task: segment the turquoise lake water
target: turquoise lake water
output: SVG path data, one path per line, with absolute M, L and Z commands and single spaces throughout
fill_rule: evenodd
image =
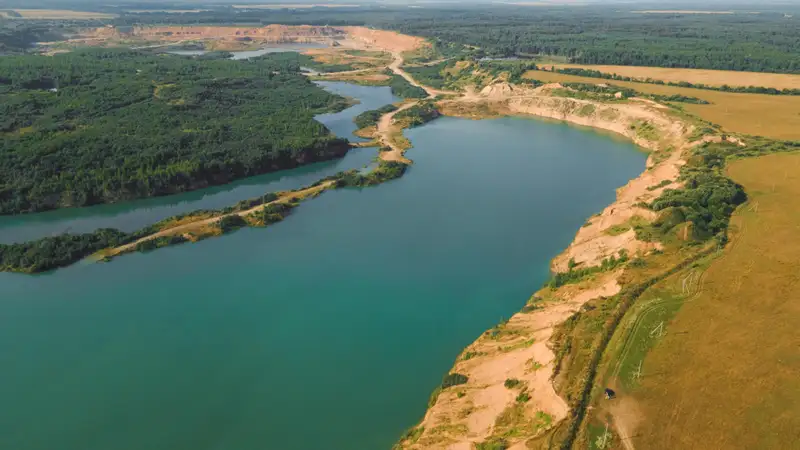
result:
M 567 246 L 580 226 L 614 199 L 614 191 L 643 170 L 646 158 L 633 145 L 562 124 L 511 118 L 477 121 L 443 118 L 406 133 L 415 146 L 407 155 L 416 162 L 403 178 L 373 188 L 331 191 L 301 205 L 287 220 L 265 229 L 247 229 L 218 238 L 119 258 L 108 264 L 84 263 L 41 276 L 0 274 L 0 447 L 17 450 L 321 450 L 388 450 L 400 434 L 424 414 L 427 398 L 460 351 L 486 329 L 516 312 L 547 278 L 549 260 Z

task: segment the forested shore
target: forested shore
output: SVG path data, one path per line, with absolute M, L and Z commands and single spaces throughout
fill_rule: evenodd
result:
M 130 233 L 108 228 L 81 234 L 66 233 L 23 243 L 9 244 L 0 244 L 0 272 L 40 273 L 67 266 L 98 252 L 126 245 L 130 247 L 129 251 L 148 251 L 167 246 L 200 240 L 208 237 L 225 234 L 247 226 L 264 227 L 283 220 L 306 195 L 316 195 L 327 189 L 369 187 L 401 177 L 409 166 L 401 162 L 383 161 L 372 171 L 364 173 L 354 170 L 342 172 L 319 180 L 309 186 L 289 192 L 275 193 L 266 193 L 262 196 L 240 202 L 227 208 L 216 210 L 199 210 L 165 219 L 136 231 Z M 191 225 L 198 223 L 197 229 L 186 232 L 177 232 L 181 228 L 177 224 Z M 303 196 L 302 192 L 314 192 Z M 110 256 L 120 255 L 118 251 Z M 106 256 L 100 253 L 100 260 Z
M 67 207 L 74 207 L 171 194 L 226 183 L 236 179 L 343 156 L 350 148 L 346 139 L 334 137 L 326 127 L 314 120 L 314 114 L 344 109 L 347 100 L 322 89 L 303 76 L 296 56 L 276 53 L 245 61 L 219 59 L 201 60 L 171 55 L 157 55 L 140 51 L 92 49 L 53 56 L 11 56 L 0 59 L 0 134 L 3 140 L 0 155 L 0 214 L 13 214 Z

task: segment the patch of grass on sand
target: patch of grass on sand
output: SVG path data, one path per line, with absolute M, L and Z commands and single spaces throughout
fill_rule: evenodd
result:
M 526 340 L 515 343 L 508 346 L 502 346 L 498 349 L 503 352 L 509 352 L 530 347 L 535 343 L 535 339 L 531 338 Z
M 399 441 L 409 444 L 413 444 L 417 442 L 424 432 L 425 428 L 422 426 L 416 426 L 418 427 L 413 427 L 407 430 L 403 435 Z
M 710 103 L 706 105 L 696 104 L 681 104 L 684 110 L 707 121 L 721 126 L 728 131 L 781 139 L 800 139 L 800 96 L 780 96 L 761 94 L 746 94 L 722 92 L 633 82 L 617 81 L 569 75 L 544 71 L 530 71 L 523 76 L 545 82 L 576 82 L 596 84 L 604 84 L 609 83 L 647 93 L 659 95 L 680 95 L 699 98 Z
M 475 443 L 475 450 L 506 450 L 510 447 L 508 443 L 505 439 L 499 438 L 492 438 L 488 440 L 480 443 Z
M 464 352 L 461 358 L 462 361 L 470 360 L 470 359 L 487 354 L 485 352 L 467 351 L 465 352 Z
M 592 104 L 585 104 L 575 111 L 575 114 L 579 116 L 590 116 L 595 113 L 596 107 L 596 106 Z
M 541 411 L 532 412 L 527 410 L 525 401 L 517 401 L 508 407 L 496 418 L 494 432 L 495 438 L 507 439 L 522 436 L 534 436 L 541 430 L 549 428 L 552 423 L 552 416 Z
M 603 231 L 605 234 L 611 236 L 617 236 L 622 234 L 630 230 L 630 229 L 645 225 L 648 223 L 643 217 L 639 216 L 634 216 L 623 224 L 615 225 Z
M 635 131 L 637 137 L 653 142 L 659 141 L 661 137 L 659 132 L 653 124 L 649 121 L 639 120 L 629 126 Z

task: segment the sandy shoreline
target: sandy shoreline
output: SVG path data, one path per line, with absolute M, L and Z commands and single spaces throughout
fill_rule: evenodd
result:
M 555 329 L 589 301 L 614 295 L 620 291 L 619 279 L 623 270 L 603 274 L 591 281 L 561 287 L 555 290 L 544 289 L 535 295 L 536 300 L 505 323 L 483 334 L 459 356 L 450 372 L 468 376 L 468 383 L 442 391 L 408 439 L 399 442 L 399 448 L 465 450 L 492 437 L 522 431 L 519 436 L 508 438 L 512 450 L 524 449 L 526 440 L 542 435 L 569 415 L 568 403 L 557 394 L 553 381 L 555 355 L 548 342 Z M 687 150 L 699 143 L 688 141 L 694 126 L 666 114 L 663 106 L 652 102 L 636 100 L 625 103 L 603 103 L 548 95 L 548 90 L 559 86 L 544 86 L 533 90 L 501 82 L 458 98 L 440 101 L 439 105 L 444 114 L 479 119 L 491 114 L 549 118 L 608 131 L 623 136 L 651 152 L 645 171 L 617 191 L 616 200 L 580 229 L 571 243 L 551 264 L 555 272 L 566 271 L 570 260 L 582 267 L 596 266 L 605 258 L 619 254 L 623 250 L 630 256 L 645 255 L 658 248 L 660 244 L 638 241 L 633 228 L 621 233 L 610 233 L 611 229 L 625 225 L 634 218 L 649 222 L 655 218 L 655 212 L 637 205 L 655 199 L 666 189 L 679 187 L 678 176 Z M 637 134 L 636 126 L 649 122 L 658 132 L 658 139 Z M 509 389 L 505 384 L 508 379 L 519 380 L 521 388 Z M 521 404 L 517 399 L 522 392 L 529 396 L 529 400 Z
M 302 28 L 302 38 L 330 38 L 343 30 L 352 48 L 377 49 L 391 53 L 393 60 L 385 67 L 428 93 L 427 99 L 408 100 L 397 109 L 380 117 L 375 132 L 376 142 L 390 150 L 379 153 L 381 160 L 409 163 L 403 154 L 408 147 L 402 141 L 402 124 L 394 123 L 394 115 L 424 101 L 435 101 L 443 114 L 478 119 L 490 116 L 513 115 L 553 119 L 611 132 L 624 137 L 651 152 L 645 171 L 618 190 L 615 201 L 589 220 L 576 234 L 572 242 L 551 264 L 554 272 L 565 272 L 568 266 L 595 267 L 604 259 L 625 252 L 632 257 L 643 256 L 659 248 L 659 244 L 638 240 L 631 224 L 633 220 L 649 222 L 655 218 L 654 212 L 639 205 L 656 199 L 665 189 L 679 187 L 678 176 L 688 150 L 700 142 L 689 142 L 695 126 L 669 113 L 669 108 L 654 102 L 640 99 L 615 102 L 590 101 L 556 95 L 553 91 L 562 86 L 550 85 L 533 88 L 499 82 L 490 83 L 480 91 L 468 90 L 463 93 L 438 90 L 421 84 L 403 69 L 403 53 L 426 45 L 423 39 L 361 27 L 326 27 L 322 36 L 315 27 L 273 27 L 257 30 L 271 40 L 275 36 L 297 35 Z M 621 270 L 601 273 L 593 279 L 552 290 L 548 288 L 534 294 L 529 304 L 509 320 L 482 334 L 459 356 L 451 371 L 467 376 L 466 383 L 445 389 L 434 399 L 414 431 L 398 443 L 397 448 L 466 450 L 495 436 L 506 436 L 512 450 L 523 450 L 527 440 L 541 436 L 569 416 L 568 402 L 558 394 L 553 381 L 556 357 L 549 342 L 556 328 L 589 301 L 617 294 L 620 290 Z M 147 240 L 187 233 L 191 229 L 212 225 L 228 215 L 221 215 L 174 226 L 127 245 L 110 250 L 109 256 L 120 254 Z M 275 203 L 315 194 L 329 187 L 330 182 L 312 188 L 283 194 Z M 260 205 L 250 210 L 227 214 L 244 216 L 264 207 Z
M 549 342 L 556 328 L 589 301 L 617 294 L 621 288 L 619 282 L 623 269 L 602 274 L 591 281 L 564 286 L 555 290 L 544 289 L 532 297 L 532 302 L 508 321 L 484 333 L 461 353 L 450 372 L 467 376 L 467 383 L 437 392 L 421 421 L 398 443 L 397 448 L 467 450 L 496 436 L 511 435 L 509 449 L 523 450 L 527 440 L 541 435 L 564 420 L 569 414 L 568 402 L 558 395 L 553 382 L 556 357 Z M 660 247 L 657 243 L 639 241 L 632 227 L 621 233 L 609 232 L 637 220 L 649 222 L 655 219 L 655 212 L 637 205 L 655 200 L 665 189 L 679 187 L 678 177 L 687 150 L 698 143 L 688 141 L 695 127 L 669 114 L 666 106 L 644 99 L 607 103 L 550 95 L 559 85 L 548 85 L 533 89 L 501 82 L 490 84 L 479 92 L 469 89 L 463 93 L 436 90 L 421 84 L 402 69 L 403 56 L 394 44 L 381 47 L 371 30 L 358 36 L 368 47 L 391 51 L 394 59 L 388 67 L 413 85 L 424 88 L 443 114 L 476 119 L 507 115 L 547 118 L 607 131 L 626 138 L 651 153 L 644 172 L 617 190 L 616 200 L 579 229 L 571 243 L 552 263 L 553 272 L 564 272 L 571 261 L 581 267 L 597 266 L 605 258 L 625 252 L 631 256 L 643 256 Z M 392 121 L 396 113 L 416 105 L 420 101 L 407 101 L 396 110 L 381 117 L 375 131 L 378 143 L 391 149 L 380 154 L 382 160 L 410 162 L 402 155 L 408 146 L 397 144 L 403 129 Z M 513 389 L 506 385 L 510 379 L 517 383 Z M 417 41 L 405 41 L 410 46 L 422 45 Z M 641 132 L 643 124 L 652 132 Z M 529 398 L 520 404 L 520 396 Z

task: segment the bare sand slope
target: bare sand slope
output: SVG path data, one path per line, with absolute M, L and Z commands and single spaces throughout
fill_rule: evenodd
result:
M 567 402 L 557 395 L 552 383 L 554 354 L 547 344 L 555 326 L 563 322 L 588 301 L 614 295 L 621 289 L 617 282 L 623 271 L 617 271 L 574 285 L 567 285 L 546 293 L 547 301 L 513 316 L 509 322 L 482 335 L 462 353 L 451 371 L 469 376 L 467 384 L 444 390 L 425 414 L 413 438 L 400 442 L 400 448 L 417 449 L 469 449 L 493 436 L 508 436 L 510 448 L 523 449 L 526 441 L 541 434 L 568 415 Z M 652 151 L 645 172 L 618 190 L 615 202 L 589 221 L 577 234 L 572 244 L 552 262 L 554 271 L 566 271 L 570 259 L 583 266 L 593 266 L 624 249 L 632 255 L 652 251 L 658 245 L 637 240 L 633 229 L 620 233 L 609 233 L 612 228 L 625 224 L 635 217 L 651 222 L 654 212 L 636 206 L 639 202 L 650 201 L 667 188 L 678 186 L 677 178 L 687 150 L 701 142 L 688 142 L 693 127 L 670 115 L 660 105 L 649 102 L 603 103 L 553 96 L 548 92 L 561 86 L 552 85 L 533 89 L 498 82 L 478 92 L 468 91 L 464 96 L 439 101 L 440 109 L 446 114 L 477 118 L 493 114 L 534 115 L 610 131 L 624 136 Z M 645 134 L 636 131 L 645 123 L 658 132 Z M 522 387 L 510 389 L 505 385 L 508 379 L 519 380 Z M 531 399 L 521 403 L 518 399 L 522 389 Z

